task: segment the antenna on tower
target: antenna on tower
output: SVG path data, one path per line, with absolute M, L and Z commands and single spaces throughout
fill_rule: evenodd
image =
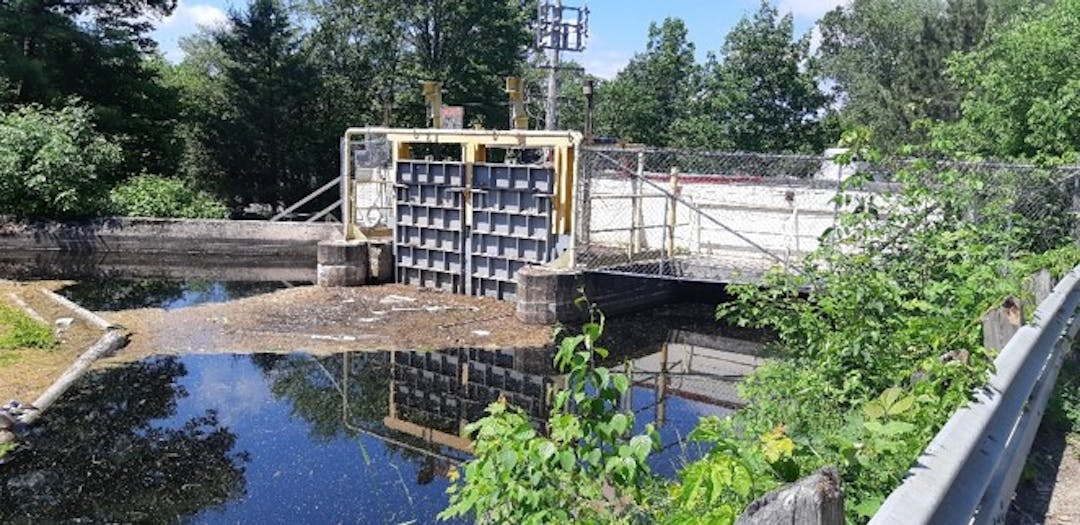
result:
M 560 52 L 565 51 L 582 52 L 585 48 L 585 42 L 588 35 L 588 21 L 589 11 L 587 7 L 579 7 L 563 6 L 562 0 L 543 0 L 538 6 L 536 37 L 537 49 L 548 51 L 548 75 L 547 98 L 545 106 L 545 129 L 554 130 L 557 126 L 557 107 L 558 85 L 557 72 L 560 68 Z

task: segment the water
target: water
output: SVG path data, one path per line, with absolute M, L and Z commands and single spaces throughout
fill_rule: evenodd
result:
M 90 372 L 24 436 L 22 446 L 0 466 L 0 522 L 84 521 L 101 522 L 431 523 L 447 503 L 447 471 L 468 456 L 467 443 L 458 436 L 461 426 L 481 416 L 483 408 L 501 394 L 540 421 L 548 409 L 549 390 L 566 381 L 552 369 L 550 350 L 486 350 L 462 348 L 435 352 L 357 352 L 317 357 L 304 354 L 189 355 L 152 358 Z M 755 334 L 733 332 L 711 320 L 712 306 L 687 304 L 663 308 L 609 321 L 607 343 L 614 351 L 606 365 L 631 372 L 635 386 L 624 404 L 635 412 L 639 430 L 647 421 L 659 422 L 663 448 L 650 461 L 660 475 L 673 476 L 681 463 L 704 452 L 684 438 L 702 415 L 726 415 L 739 405 L 734 383 L 757 364 Z M 266 292 L 286 284 L 275 282 L 251 283 L 194 279 L 179 281 L 105 279 L 83 281 L 62 292 L 90 308 L 104 310 L 145 306 L 176 308 Z

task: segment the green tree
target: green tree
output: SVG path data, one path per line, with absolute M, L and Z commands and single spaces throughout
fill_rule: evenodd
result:
M 627 66 L 612 80 L 601 84 L 597 94 L 597 130 L 599 134 L 613 135 L 617 138 L 659 146 L 670 144 L 673 123 L 689 111 L 691 97 L 696 91 L 698 68 L 694 60 L 694 45 L 688 40 L 686 26 L 682 20 L 668 17 L 659 25 L 651 24 L 645 53 L 636 54 Z
M 311 22 L 312 29 L 305 39 L 305 46 L 310 49 L 312 59 L 324 81 L 324 92 L 335 130 L 339 132 L 350 125 L 391 124 L 393 105 L 398 93 L 419 89 L 415 82 L 409 82 L 403 73 L 408 52 L 405 42 L 409 2 L 384 2 L 376 0 L 311 0 L 302 4 L 301 15 Z
M 0 214 L 12 214 L 25 217 L 44 217 L 57 218 L 94 215 L 103 209 L 108 186 L 103 180 L 105 174 L 113 173 L 122 160 L 122 148 L 95 128 L 89 109 L 84 106 L 75 105 L 56 110 L 45 109 L 35 105 L 28 105 L 9 112 L 0 112 Z
M 161 61 L 155 62 L 159 69 L 164 84 L 179 94 L 179 116 L 176 133 L 180 144 L 180 155 L 175 174 L 210 188 L 224 179 L 224 170 L 216 164 L 211 141 L 212 124 L 220 120 L 227 109 L 227 98 L 223 74 L 226 58 L 216 39 L 214 30 L 205 30 L 180 40 L 180 47 L 184 54 L 183 61 L 174 65 Z
M 341 130 L 323 130 L 319 118 L 326 113 L 321 106 L 321 78 L 300 49 L 300 34 L 280 0 L 254 0 L 245 11 L 230 13 L 231 29 L 215 33 L 214 38 L 222 53 L 221 80 L 224 94 L 223 107 L 218 115 L 208 123 L 203 145 L 213 157 L 213 163 L 221 172 L 219 185 L 228 195 L 241 203 L 256 202 L 279 204 L 300 198 L 320 181 L 333 176 L 337 169 L 338 156 L 335 137 Z
M 556 74 L 558 81 L 557 106 L 559 129 L 584 130 L 586 101 L 583 90 L 586 81 L 591 80 L 598 84 L 598 79 L 586 73 L 580 65 L 573 61 L 564 61 Z M 530 128 L 544 129 L 545 105 L 547 93 L 547 69 L 539 67 L 531 67 L 526 72 L 524 78 L 526 97 L 526 110 L 530 117 Z
M 469 0 L 450 2 L 443 0 L 414 0 L 407 2 L 312 0 L 302 10 L 314 26 L 307 43 L 313 51 L 312 58 L 325 79 L 329 107 L 339 122 L 337 126 L 387 123 L 406 126 L 423 126 L 425 117 L 419 82 L 423 80 L 443 81 L 445 104 L 466 105 L 467 119 L 492 127 L 505 127 L 508 117 L 502 77 L 521 74 L 532 35 L 529 28 L 534 11 L 529 4 L 514 0 Z
M 958 123 L 939 126 L 934 133 L 938 146 L 984 156 L 1009 157 L 1059 157 L 1077 153 L 1080 148 L 1080 52 L 1080 0 L 1059 0 L 1050 6 L 1035 10 L 990 40 L 982 49 L 956 56 L 950 63 L 949 71 L 962 91 L 962 118 Z
M 718 149 L 773 152 L 796 151 L 820 151 L 824 143 L 820 122 L 827 100 L 818 88 L 813 74 L 807 66 L 809 61 L 809 35 L 794 40 L 794 26 L 791 14 L 781 17 L 775 7 L 764 1 L 752 17 L 742 19 L 727 36 L 719 58 L 711 54 L 704 68 L 702 90 L 695 97 L 694 110 L 673 124 L 673 140 L 676 145 Z
M 80 97 L 92 110 L 99 129 L 124 147 L 124 161 L 109 178 L 119 178 L 142 171 L 167 173 L 175 163 L 176 150 L 171 127 L 175 118 L 175 94 L 162 86 L 154 71 L 144 60 L 154 52 L 156 44 L 146 36 L 151 28 L 148 17 L 168 15 L 176 5 L 175 0 L 97 0 L 90 2 L 74 2 L 59 0 L 12 0 L 0 3 L 0 81 L 0 100 L 18 104 L 35 103 L 54 108 L 63 106 L 70 97 Z
M 1039 0 L 857 0 L 826 14 L 818 25 L 823 39 L 817 56 L 823 74 L 833 85 L 835 95 L 842 104 L 842 114 L 849 125 L 862 125 L 873 129 L 875 145 L 889 152 L 905 144 L 921 143 L 925 138 L 915 128 L 917 123 L 927 120 L 955 120 L 959 115 L 960 92 L 949 81 L 945 71 L 946 60 L 953 52 L 969 52 L 977 48 L 984 39 L 1021 12 L 1023 6 L 1043 3 Z

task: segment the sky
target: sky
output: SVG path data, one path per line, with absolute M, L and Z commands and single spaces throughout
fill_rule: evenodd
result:
M 577 61 L 591 74 L 604 78 L 612 78 L 635 54 L 644 50 L 649 23 L 669 17 L 683 18 L 688 27 L 690 40 L 695 44 L 699 60 L 704 59 L 706 53 L 720 48 L 727 33 L 740 19 L 756 10 L 759 0 L 564 0 L 564 6 L 587 6 L 590 11 L 590 29 L 585 51 L 581 53 L 566 53 L 566 59 Z M 212 26 L 225 23 L 227 9 L 244 7 L 246 0 L 180 0 L 173 14 L 159 22 L 152 36 L 158 41 L 162 51 L 169 60 L 178 61 L 184 56 L 178 45 L 179 39 L 197 31 L 200 26 Z M 771 0 L 784 12 L 791 12 L 795 18 L 797 33 L 807 32 L 824 13 L 844 2 L 844 0 Z

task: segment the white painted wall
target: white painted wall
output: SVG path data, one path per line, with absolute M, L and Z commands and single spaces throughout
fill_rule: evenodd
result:
M 827 184 L 798 180 L 761 183 L 743 182 L 694 181 L 679 185 L 681 195 L 699 208 L 700 213 L 680 204 L 676 204 L 676 251 L 681 254 L 704 256 L 746 268 L 765 268 L 777 262 L 762 249 L 785 261 L 795 262 L 818 246 L 818 238 L 834 224 L 837 210 L 834 200 L 837 190 Z M 670 200 L 654 187 L 642 183 L 640 224 L 646 227 L 635 246 L 631 231 L 633 212 L 634 183 L 626 178 L 616 179 L 594 179 L 591 184 L 589 199 L 590 246 L 601 246 L 630 253 L 633 247 L 643 251 L 663 249 L 667 220 L 666 206 Z M 723 226 L 708 220 L 705 216 L 716 218 Z M 656 183 L 665 188 L 670 185 L 657 179 Z

